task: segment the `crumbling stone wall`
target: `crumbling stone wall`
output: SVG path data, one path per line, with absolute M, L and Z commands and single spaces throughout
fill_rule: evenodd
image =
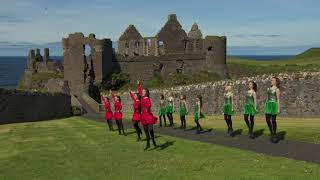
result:
M 175 99 L 176 110 L 178 110 L 179 95 L 183 94 L 187 96 L 187 102 L 191 105 L 190 112 L 193 113 L 194 109 L 195 99 L 198 94 L 203 95 L 203 107 L 205 114 L 211 114 L 222 115 L 223 103 L 224 86 L 227 82 L 233 85 L 234 101 L 234 109 L 238 115 L 242 115 L 244 102 L 243 96 L 244 98 L 247 88 L 248 80 L 256 80 L 258 87 L 257 95 L 258 101 L 257 99 L 259 115 L 263 115 L 263 109 L 267 96 L 266 89 L 270 86 L 270 82 L 272 75 L 262 75 L 262 76 L 243 78 L 238 80 L 228 81 L 222 81 L 178 87 L 160 90 L 153 90 L 150 92 L 153 105 L 153 111 L 156 115 L 159 107 L 159 100 L 160 94 L 164 94 L 167 98 L 169 93 L 173 93 Z M 320 72 L 298 72 L 300 73 L 284 74 L 277 74 L 281 81 L 281 85 L 283 88 L 281 99 L 281 116 L 297 116 L 320 117 Z M 132 112 L 132 101 L 127 93 L 121 95 L 124 112 Z
M 90 34 L 88 37 L 84 37 L 83 33 L 76 33 L 70 34 L 68 38 L 64 38 L 62 42 L 63 47 L 64 61 L 64 67 L 65 71 L 64 74 L 64 78 L 69 84 L 71 90 L 74 94 L 78 95 L 85 91 L 85 88 L 89 81 L 100 83 L 104 77 L 112 73 L 112 69 L 111 64 L 113 55 L 112 44 L 111 39 L 96 39 L 94 34 Z M 85 46 L 87 43 L 91 48 L 90 57 L 86 57 L 85 52 Z M 90 58 L 90 64 L 88 62 Z
M 49 50 L 48 48 L 44 48 L 44 54 L 42 57 L 40 49 L 36 49 L 36 51 L 33 49 L 29 50 L 29 53 L 27 57 L 27 66 L 24 73 L 24 85 L 25 89 L 30 89 L 32 82 L 32 76 L 37 73 L 44 73 L 42 72 L 51 73 L 62 73 L 63 71 L 63 65 L 59 61 L 52 59 L 50 59 Z
M 70 95 L 59 93 L 53 94 L 33 92 L 33 93 L 24 91 L 10 90 L 0 89 L 0 124 L 24 122 L 40 121 L 45 120 L 55 119 L 68 117 L 72 115 L 71 100 Z

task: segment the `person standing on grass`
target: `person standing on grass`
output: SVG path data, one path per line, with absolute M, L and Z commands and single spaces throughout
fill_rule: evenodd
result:
M 137 141 L 140 141 L 141 139 L 140 134 L 141 136 L 142 132 L 139 126 L 139 123 L 141 119 L 141 96 L 137 93 L 133 94 L 131 90 L 130 90 L 129 94 L 134 103 L 133 104 L 133 114 L 132 119 L 133 125 L 136 131 L 137 135 Z
M 202 112 L 202 96 L 198 95 L 196 98 L 196 102 L 194 114 L 194 120 L 196 124 L 196 133 L 199 134 L 201 134 L 199 133 L 203 130 L 199 122 L 200 119 L 203 118 L 204 118 L 204 114 Z
M 280 112 L 280 97 L 281 93 L 280 88 L 280 82 L 279 78 L 275 77 L 272 77 L 271 84 L 271 88 L 270 86 L 267 90 L 267 96 L 268 94 L 267 100 L 264 107 L 264 114 L 265 112 L 266 120 L 267 124 L 270 131 L 270 139 L 272 143 L 277 143 L 278 140 L 276 132 L 277 130 L 277 124 L 276 120 L 277 116 Z
M 121 100 L 120 96 L 116 95 L 113 94 L 111 90 L 110 93 L 112 96 L 113 101 L 114 105 L 114 118 L 116 122 L 118 128 L 119 134 L 120 135 L 123 133 L 126 137 L 126 133 L 125 133 L 123 124 L 122 119 L 123 115 L 122 114 L 122 107 Z M 121 132 L 122 130 L 122 133 Z
M 188 113 L 188 106 L 186 102 L 186 96 L 184 95 L 180 95 L 180 100 L 179 111 L 181 123 L 180 129 L 186 129 L 186 116 Z
M 170 126 L 173 126 L 173 120 L 174 104 L 174 99 L 171 93 L 170 93 L 167 104 L 166 110 L 167 116 L 169 120 Z
M 104 117 L 106 121 L 110 131 L 113 131 L 113 125 L 112 120 L 113 114 L 111 108 L 110 101 L 108 97 L 103 97 L 105 96 L 101 95 L 101 100 L 104 106 L 105 110 L 105 115 Z
M 167 126 L 166 121 L 166 108 L 164 96 L 162 93 L 160 96 L 160 103 L 158 115 L 159 115 L 159 120 L 160 120 L 159 122 L 159 126 L 162 127 L 162 119 L 164 120 L 164 124 L 165 128 Z
M 245 122 L 248 127 L 249 130 L 248 133 L 249 138 L 254 139 L 253 131 L 254 125 L 254 117 L 257 112 L 256 108 L 257 102 L 257 97 L 256 93 L 257 89 L 257 85 L 254 81 L 250 81 L 248 85 L 249 87 L 245 97 L 244 113 L 244 118 Z M 249 120 L 250 117 L 250 122 Z
M 225 86 L 224 103 L 223 109 L 224 117 L 225 120 L 228 127 L 227 133 L 231 136 L 233 135 L 232 119 L 231 118 L 234 113 L 233 108 L 233 99 L 232 86 L 228 85 L 226 86 Z
M 143 126 L 145 132 L 147 143 L 145 149 L 146 150 L 150 148 L 150 136 L 154 146 L 157 147 L 157 145 L 155 141 L 155 137 L 153 125 L 157 123 L 156 122 L 157 118 L 152 115 L 151 108 L 152 104 L 151 103 L 150 94 L 148 89 L 144 89 L 142 90 L 140 83 L 140 81 L 137 81 L 138 87 L 138 92 L 141 97 L 141 123 Z

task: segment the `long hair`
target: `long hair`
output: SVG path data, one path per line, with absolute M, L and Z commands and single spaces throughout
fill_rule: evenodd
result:
M 253 87 L 252 89 L 256 92 L 257 92 L 257 83 L 254 81 L 249 81 L 249 83 L 252 83 Z
M 144 90 L 145 90 L 147 98 L 148 97 L 150 97 L 150 94 L 149 89 L 145 88 Z
M 180 95 L 182 96 L 182 100 L 186 100 L 186 95 Z
M 202 104 L 203 104 L 202 100 L 202 96 L 201 95 L 197 95 L 198 100 L 199 98 L 200 104 L 200 108 L 202 108 Z
M 164 95 L 162 93 L 160 96 L 160 100 L 164 100 Z
M 141 100 L 141 97 L 139 93 L 135 93 L 136 96 L 138 100 Z
M 276 86 L 282 93 L 283 89 L 282 86 L 280 84 L 280 79 L 278 77 L 274 76 L 271 78 L 276 80 Z
M 119 102 L 121 102 L 121 97 L 118 95 L 117 97 Z

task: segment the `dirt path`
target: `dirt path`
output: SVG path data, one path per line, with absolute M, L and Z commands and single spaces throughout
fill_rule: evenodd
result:
M 302 142 L 285 140 L 281 140 L 276 144 L 271 143 L 268 138 L 261 136 L 253 140 L 248 138 L 246 135 L 241 135 L 241 131 L 238 131 L 238 135 L 231 137 L 225 133 L 217 131 L 211 129 L 207 130 L 200 134 L 195 134 L 195 130 L 193 129 L 182 130 L 178 128 L 166 127 L 159 128 L 161 127 L 156 126 L 154 131 L 158 134 L 192 140 L 235 148 L 251 151 L 259 153 L 263 153 L 268 155 L 285 157 L 291 159 L 307 161 L 307 162 L 320 163 L 320 144 L 314 144 Z M 103 118 L 101 115 L 93 114 L 87 114 L 82 117 L 92 120 L 99 121 L 103 122 Z M 125 121 L 124 126 L 128 128 L 132 126 L 131 122 Z

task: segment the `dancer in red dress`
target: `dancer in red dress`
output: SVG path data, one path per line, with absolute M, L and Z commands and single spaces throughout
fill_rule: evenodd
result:
M 127 134 L 125 133 L 123 124 L 122 119 L 122 107 L 121 100 L 120 96 L 115 96 L 112 92 L 111 90 L 110 93 L 111 93 L 114 105 L 114 118 L 118 127 L 119 135 L 121 135 L 121 130 L 124 136 L 125 135 Z
M 140 141 L 141 139 L 140 134 L 141 136 L 142 132 L 139 126 L 139 123 L 141 119 L 141 96 L 137 93 L 133 94 L 131 90 L 130 91 L 130 96 L 134 103 L 133 104 L 133 114 L 132 119 L 133 125 L 136 131 L 137 135 L 138 136 L 137 141 Z
M 108 97 L 104 97 L 102 94 L 101 98 L 101 102 L 103 103 L 105 110 L 105 117 L 104 117 L 108 125 L 110 131 L 113 131 L 113 125 L 112 120 L 113 114 L 111 108 L 110 101 Z
M 151 137 L 153 145 L 156 147 L 157 147 L 155 140 L 153 125 L 157 123 L 156 122 L 157 118 L 154 116 L 153 115 L 151 111 L 151 101 L 149 95 L 149 90 L 147 89 L 141 89 L 140 83 L 141 82 L 137 81 L 138 87 L 138 91 L 140 96 L 142 97 L 141 102 L 141 123 L 143 126 L 146 136 L 147 144 L 145 148 L 146 151 L 149 147 L 150 149 L 150 137 Z

